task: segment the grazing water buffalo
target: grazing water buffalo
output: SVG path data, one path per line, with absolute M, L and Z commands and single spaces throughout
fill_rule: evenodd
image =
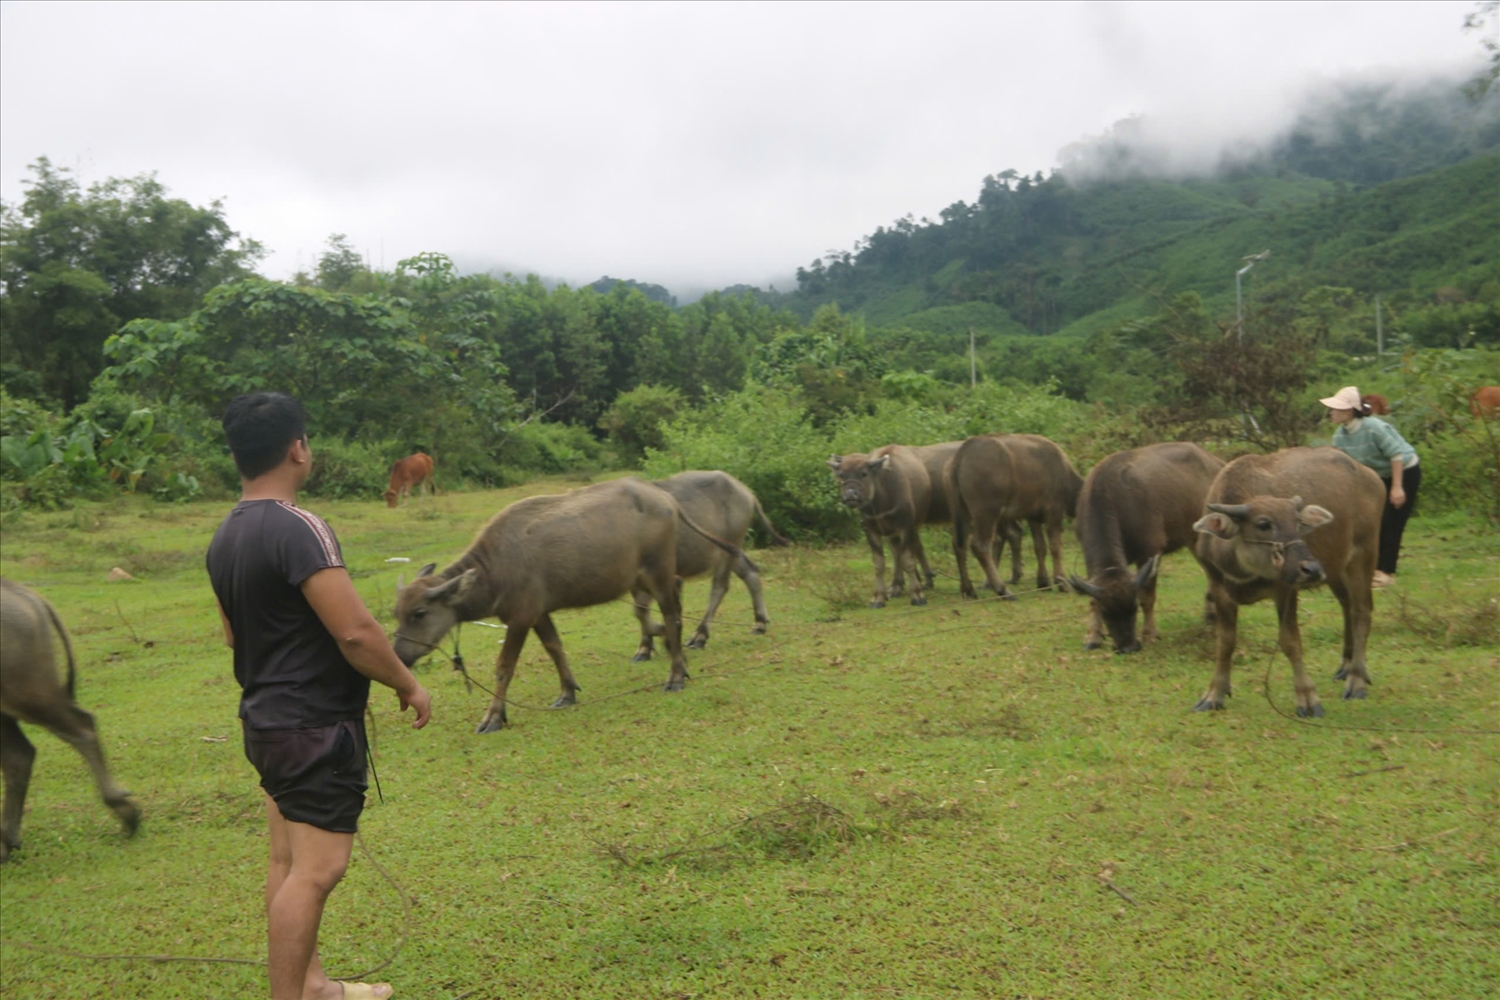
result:
M 130 834 L 135 833 L 140 821 L 139 809 L 113 780 L 106 767 L 93 717 L 74 702 L 75 664 L 69 638 L 53 607 L 36 593 L 7 579 L 0 578 L 0 766 L 4 780 L 3 818 L 0 822 L 0 862 L 7 860 L 10 851 L 20 847 L 20 825 L 35 752 L 17 720 L 44 727 L 75 748 L 89 764 L 104 802 L 113 810 Z M 53 630 L 61 641 L 67 662 L 66 680 L 60 680 L 56 667 L 52 637 Z
M 828 461 L 838 486 L 842 503 L 859 512 L 871 552 L 876 586 L 870 607 L 883 608 L 889 596 L 901 596 L 903 571 L 911 577 L 911 604 L 926 604 L 922 571 L 930 573 L 921 547 L 920 526 L 927 522 L 934 490 L 922 457 L 915 448 L 889 444 L 869 454 L 833 455 Z M 892 587 L 888 592 L 884 578 L 884 540 L 889 537 L 894 561 Z
M 740 548 L 753 520 L 757 517 L 774 544 L 789 544 L 771 525 L 753 492 L 739 480 L 723 471 L 690 471 L 650 483 L 672 495 L 682 512 L 703 530 Z M 676 543 L 676 574 L 684 580 L 710 572 L 714 573 L 707 609 L 687 647 L 701 650 L 707 643 L 712 619 L 727 591 L 731 572 L 740 577 L 750 592 L 755 616 L 754 634 L 765 634 L 769 622 L 757 567 L 742 554 L 735 558 L 698 532 L 678 523 Z M 646 594 L 636 593 L 635 609 L 642 628 L 640 647 L 632 660 L 648 660 L 653 652 L 653 636 L 662 634 L 662 626 L 652 623 Z
M 557 668 L 562 691 L 553 708 L 573 704 L 578 686 L 569 668 L 551 611 L 602 604 L 635 590 L 651 594 L 659 604 L 672 665 L 665 691 L 682 690 L 687 673 L 681 642 L 681 614 L 676 555 L 677 523 L 679 519 L 738 559 L 745 557 L 736 546 L 707 534 L 684 514 L 670 494 L 639 479 L 629 478 L 589 486 L 560 495 L 531 497 L 511 504 L 488 522 L 463 556 L 434 576 L 435 564 L 424 566 L 412 583 L 397 588 L 395 653 L 408 666 L 435 648 L 454 625 L 495 615 L 508 627 L 496 666 L 496 691 L 476 732 L 494 732 L 506 724 L 505 696 L 528 631 L 534 629 Z
M 418 452 L 393 464 L 389 486 L 383 495 L 389 508 L 397 508 L 398 500 L 404 504 L 412 489 L 416 488 L 420 494 L 424 484 L 435 493 L 435 485 L 432 481 L 434 466 L 433 459 L 424 453 Z
M 1044 590 L 1054 583 L 1065 592 L 1068 586 L 1062 570 L 1062 532 L 1064 518 L 1074 516 L 1082 481 L 1063 452 L 1053 441 L 1032 434 L 978 436 L 963 442 L 946 467 L 944 481 L 954 520 L 953 547 L 959 570 L 961 595 L 969 598 L 977 596 L 968 574 L 967 553 L 970 543 L 983 568 L 990 588 L 1000 596 L 1012 596 L 997 574 L 993 551 L 997 531 L 1009 522 L 1029 521 L 1038 562 L 1037 587 Z M 1046 550 L 1050 542 L 1054 573 L 1050 579 L 1046 570 Z
M 1192 443 L 1163 443 L 1111 454 L 1094 467 L 1085 479 L 1078 502 L 1075 532 L 1084 554 L 1089 579 L 1069 578 L 1075 590 L 1091 599 L 1091 623 L 1084 643 L 1087 650 L 1101 647 L 1101 630 L 1107 629 L 1118 653 L 1134 652 L 1158 636 L 1154 614 L 1157 578 L 1161 556 L 1195 544 L 1195 527 L 1213 479 L 1225 463 Z M 1143 627 L 1137 639 L 1136 620 L 1138 604 L 1143 613 Z
M 1364 699 L 1370 679 L 1365 659 L 1373 608 L 1372 586 L 1385 493 L 1383 483 L 1375 473 L 1334 448 L 1291 448 L 1271 455 L 1247 455 L 1228 464 L 1217 475 L 1207 495 L 1207 513 L 1194 526 L 1200 534 L 1194 553 L 1206 573 L 1217 622 L 1216 668 L 1209 686 L 1194 710 L 1222 709 L 1229 693 L 1239 606 L 1274 596 L 1280 628 L 1279 647 L 1292 663 L 1297 715 L 1323 716 L 1322 705 L 1305 671 L 1297 615 L 1298 591 L 1326 582 L 1343 608 L 1344 629 L 1340 676 L 1346 678 L 1344 699 Z

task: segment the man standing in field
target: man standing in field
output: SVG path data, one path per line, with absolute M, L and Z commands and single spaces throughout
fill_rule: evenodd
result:
M 301 402 L 285 394 L 260 392 L 236 398 L 228 406 L 222 424 L 242 482 L 242 498 L 216 532 L 207 554 L 207 565 L 242 694 L 239 708 L 246 755 L 261 777 L 270 834 L 270 856 L 265 892 L 268 927 L 268 963 L 273 1000 L 381 1000 L 393 994 L 390 984 L 342 983 L 328 979 L 317 952 L 317 936 L 325 902 L 347 868 L 366 788 L 366 738 L 363 723 L 372 678 L 397 691 L 402 710 L 415 709 L 414 728 L 425 726 L 430 716 L 430 696 L 398 658 L 354 588 L 333 533 L 320 518 L 295 506 L 297 493 L 310 474 L 311 458 Z

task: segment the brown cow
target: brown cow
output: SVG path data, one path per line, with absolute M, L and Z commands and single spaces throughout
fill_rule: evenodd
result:
M 639 479 L 627 478 L 588 486 L 560 495 L 530 497 L 513 503 L 493 517 L 462 556 L 437 575 L 429 563 L 410 584 L 397 588 L 395 652 L 407 666 L 433 650 L 455 624 L 496 616 L 508 627 L 496 665 L 496 687 L 492 701 L 476 732 L 495 732 L 507 723 L 505 696 L 528 632 L 534 629 L 557 668 L 562 690 L 553 707 L 572 705 L 579 687 L 573 678 L 550 612 L 602 604 L 639 588 L 656 597 L 665 623 L 665 642 L 673 663 L 665 691 L 681 690 L 688 675 L 681 642 L 681 612 L 676 563 L 677 522 L 679 518 L 736 558 L 744 558 L 739 548 L 704 533 L 682 512 L 670 494 Z
M 416 488 L 421 496 L 424 483 L 435 494 L 435 484 L 432 480 L 434 466 L 433 459 L 425 453 L 418 452 L 393 464 L 388 488 L 383 495 L 389 508 L 395 509 L 398 505 L 398 499 L 404 505 L 412 489 Z
M 973 436 L 962 444 L 945 468 L 945 486 L 954 516 L 953 548 L 958 565 L 962 596 L 977 596 L 968 574 L 967 553 L 970 546 L 983 567 L 989 587 L 1001 597 L 1013 597 L 996 572 L 993 550 L 997 529 L 1008 522 L 1029 521 L 1038 562 L 1037 587 L 1043 590 L 1054 584 L 1064 593 L 1069 587 L 1062 569 L 1062 532 L 1064 518 L 1074 516 L 1083 480 L 1077 474 L 1064 452 L 1052 441 L 1034 434 Z M 1053 577 L 1046 572 L 1046 553 L 1049 542 L 1053 560 Z
M 1091 619 L 1084 648 L 1100 648 L 1102 630 L 1107 629 L 1118 653 L 1135 652 L 1158 636 L 1154 611 L 1160 557 L 1196 543 L 1194 524 L 1202 514 L 1207 490 L 1224 462 L 1191 443 L 1162 443 L 1110 454 L 1086 476 L 1078 502 L 1075 532 L 1084 554 L 1089 579 L 1069 578 L 1075 590 L 1091 599 Z M 1138 604 L 1143 613 L 1143 627 L 1137 639 L 1136 620 Z
M 1194 525 L 1200 536 L 1194 551 L 1207 576 L 1217 624 L 1216 668 L 1209 686 L 1194 710 L 1222 709 L 1230 690 L 1230 669 L 1236 641 L 1238 608 L 1266 597 L 1274 597 L 1280 626 L 1279 645 L 1293 667 L 1296 709 L 1298 716 L 1322 716 L 1323 708 L 1304 667 L 1297 613 L 1298 591 L 1326 582 L 1342 606 L 1345 627 L 1339 676 L 1346 678 L 1344 699 L 1363 699 L 1370 680 L 1365 657 L 1373 610 L 1372 577 L 1376 563 L 1385 489 L 1378 475 L 1332 447 L 1290 449 L 1269 455 L 1247 455 L 1227 464 L 1217 475 L 1207 495 L 1207 514 Z
M 1492 419 L 1500 416 L 1500 386 L 1483 386 L 1474 392 L 1470 399 L 1471 412 L 1475 417 Z
M 68 635 L 51 604 L 30 589 L 0 577 L 0 766 L 4 779 L 4 802 L 0 822 L 0 862 L 6 861 L 11 850 L 20 848 L 20 825 L 36 750 L 19 727 L 19 720 L 44 727 L 75 748 L 89 764 L 101 796 L 132 835 L 141 821 L 139 809 L 114 781 L 106 767 L 93 717 L 74 702 L 75 663 Z M 55 629 L 67 659 L 66 680 L 59 679 L 51 636 Z
M 876 585 L 870 607 L 883 608 L 889 596 L 901 596 L 903 573 L 910 575 L 912 605 L 926 604 L 921 573 L 926 554 L 921 551 L 920 528 L 927 520 L 934 490 L 921 456 L 916 449 L 900 445 L 887 445 L 869 454 L 832 455 L 828 462 L 839 488 L 841 502 L 859 513 L 871 552 Z M 889 537 L 893 555 L 893 586 L 887 591 L 884 578 L 884 541 Z
M 789 544 L 770 523 L 753 492 L 742 482 L 723 471 L 690 471 L 650 483 L 672 495 L 681 510 L 699 527 L 740 548 L 754 518 L 758 518 L 774 544 Z M 714 573 L 708 604 L 704 615 L 687 646 L 697 650 L 705 647 L 709 637 L 709 626 L 728 588 L 731 571 L 741 578 L 751 593 L 755 622 L 751 632 L 764 635 L 769 621 L 757 567 L 746 557 L 731 558 L 720 547 L 679 522 L 676 543 L 676 576 L 685 580 L 710 572 Z M 635 608 L 642 629 L 640 646 L 633 661 L 649 660 L 653 652 L 653 636 L 662 634 L 662 626 L 651 623 L 648 594 L 636 593 Z

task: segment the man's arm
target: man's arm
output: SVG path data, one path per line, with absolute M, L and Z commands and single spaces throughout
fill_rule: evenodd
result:
M 235 646 L 234 636 L 232 627 L 221 605 L 216 598 L 216 604 L 221 620 L 226 645 L 233 650 Z
M 360 673 L 395 690 L 400 698 L 402 711 L 410 706 L 416 710 L 413 728 L 422 728 L 430 717 L 430 696 L 394 652 L 382 628 L 370 613 L 355 589 L 345 567 L 330 567 L 311 574 L 301 585 L 301 590 L 316 614 L 335 639 L 347 661 Z

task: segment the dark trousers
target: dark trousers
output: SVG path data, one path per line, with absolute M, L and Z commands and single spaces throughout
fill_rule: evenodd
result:
M 1419 466 L 1403 469 L 1402 486 L 1406 494 L 1406 500 L 1400 508 L 1394 507 L 1389 500 L 1390 479 L 1383 479 L 1387 492 L 1382 518 L 1377 569 L 1388 574 L 1395 574 L 1402 536 L 1407 522 L 1415 511 L 1423 467 Z

